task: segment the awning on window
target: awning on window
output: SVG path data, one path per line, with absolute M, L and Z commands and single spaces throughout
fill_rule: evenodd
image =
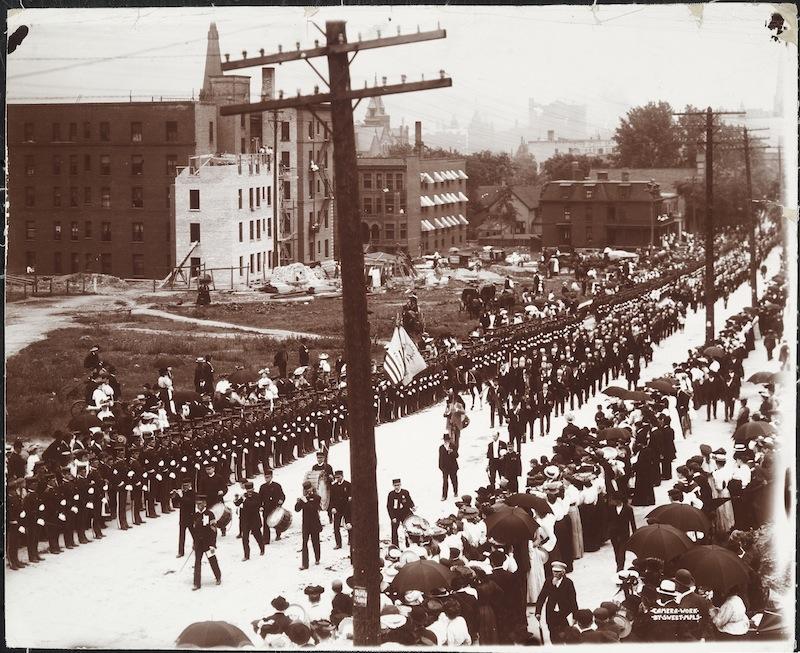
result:
M 445 180 L 444 179 L 439 172 L 434 171 L 432 174 L 433 177 L 436 182 L 442 182 Z
M 433 197 L 433 201 L 435 205 L 442 205 L 446 203 L 442 198 L 440 195 L 434 195 Z
M 468 197 L 462 192 L 459 192 L 458 195 L 458 200 L 462 202 L 466 202 L 468 201 Z
M 435 227 L 427 220 L 422 220 L 421 223 L 421 228 L 422 232 L 427 232 L 434 231 Z
M 463 170 L 458 170 L 457 173 L 459 178 L 465 180 L 469 178 L 465 173 Z
M 421 196 L 420 197 L 420 201 L 421 207 L 430 207 L 435 206 L 435 205 L 434 201 L 430 199 L 430 197 L 423 195 Z
M 445 225 L 440 218 L 434 218 L 433 221 L 437 229 L 443 229 L 447 227 Z
M 459 214 L 458 217 L 459 223 L 462 225 L 468 225 L 469 223 L 467 219 L 461 214 Z
M 420 173 L 420 178 L 421 182 L 425 183 L 429 183 L 431 184 L 435 183 L 434 179 L 427 172 L 424 172 Z

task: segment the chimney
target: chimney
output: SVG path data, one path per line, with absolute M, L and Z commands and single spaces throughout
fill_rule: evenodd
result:
M 422 125 L 421 121 L 415 121 L 415 138 L 414 149 L 417 154 L 421 154 L 423 145 L 422 138 Z
M 596 176 L 598 181 L 608 181 L 609 177 L 608 176 L 608 172 L 606 171 L 598 171 Z
M 580 170 L 580 164 L 576 161 L 571 161 L 571 179 L 578 181 L 584 180 Z
M 548 130 L 547 133 L 547 140 L 551 142 L 555 141 L 555 134 L 554 130 Z
M 274 91 L 275 71 L 274 67 L 262 67 L 262 76 L 261 99 L 262 101 L 274 99 Z
M 621 174 L 621 181 L 627 183 L 630 181 L 630 175 L 629 171 L 622 171 Z

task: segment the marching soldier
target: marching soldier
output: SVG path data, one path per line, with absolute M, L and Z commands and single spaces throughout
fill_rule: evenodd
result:
M 124 458 L 124 447 L 116 447 L 115 450 L 113 464 L 111 470 L 111 481 L 109 484 L 109 492 L 115 494 L 115 506 L 120 530 L 128 530 L 130 527 L 127 521 L 128 493 L 133 486 L 128 484 L 128 466 Z
M 239 515 L 241 536 L 244 554 L 243 561 L 249 560 L 250 554 L 250 545 L 249 541 L 251 533 L 259 546 L 261 555 L 264 555 L 265 549 L 264 541 L 262 537 L 262 526 L 260 513 L 261 505 L 260 497 L 253 490 L 253 483 L 250 481 L 245 481 L 243 485 L 245 492 L 244 496 L 237 495 L 234 502 L 235 505 L 240 508 Z
M 332 519 L 335 542 L 336 543 L 334 549 L 342 549 L 342 539 L 340 529 L 343 521 L 346 526 L 350 525 L 351 513 L 351 501 L 352 495 L 351 482 L 344 480 L 342 469 L 334 471 L 334 480 L 331 487 L 330 496 L 330 511 Z M 348 545 L 350 539 L 348 533 Z
M 311 541 L 315 556 L 315 564 L 319 566 L 321 554 L 320 541 L 321 524 L 319 514 L 321 507 L 320 498 L 309 481 L 303 481 L 303 495 L 297 501 L 295 505 L 295 512 L 302 512 L 302 565 L 299 570 L 307 570 L 309 566 L 308 541 Z
M 173 506 L 179 510 L 179 529 L 178 552 L 176 557 L 181 558 L 184 556 L 186 531 L 192 531 L 196 503 L 191 481 L 184 480 L 181 488 L 173 491 L 172 496 Z
M 285 495 L 280 484 L 273 481 L 273 471 L 267 467 L 264 472 L 264 482 L 260 487 L 258 493 L 263 511 L 263 540 L 265 544 L 270 544 L 270 529 L 267 521 L 270 514 L 279 507 L 282 507 L 285 500 Z M 276 532 L 276 540 L 280 539 L 280 532 Z
M 89 471 L 87 477 L 86 500 L 86 508 L 89 521 L 95 537 L 95 539 L 101 539 L 105 537 L 101 530 L 106 527 L 102 517 L 103 501 L 106 494 L 107 486 L 106 482 L 100 472 L 97 457 L 89 457 Z
M 35 563 L 42 561 L 42 557 L 39 554 L 38 549 L 40 534 L 46 525 L 46 505 L 37 491 L 40 482 L 32 477 L 26 480 L 26 494 L 23 500 L 20 518 L 25 530 L 25 535 L 28 557 L 28 561 Z
M 18 570 L 28 565 L 19 560 L 18 554 L 25 532 L 23 503 L 20 493 L 20 489 L 24 484 L 24 478 L 17 477 L 8 481 L 6 492 L 6 508 L 7 512 L 6 535 L 6 550 L 11 570 Z
M 216 556 L 216 535 L 217 529 L 214 514 L 207 506 L 206 497 L 201 494 L 197 494 L 195 502 L 195 511 L 191 530 L 194 542 L 195 562 L 193 591 L 199 590 L 201 586 L 201 567 L 203 555 L 205 554 L 215 576 L 217 585 L 221 585 L 221 571 Z
M 126 489 L 130 488 L 132 519 L 134 525 L 140 525 L 144 523 L 141 517 L 141 513 L 143 508 L 142 494 L 143 482 L 143 468 L 138 458 L 139 453 L 139 449 L 135 447 L 131 447 L 128 452 L 127 462 L 128 466 L 127 476 L 128 480 Z

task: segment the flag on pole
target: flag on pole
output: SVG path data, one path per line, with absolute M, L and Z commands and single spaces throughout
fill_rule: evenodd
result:
M 396 385 L 408 385 L 416 375 L 427 367 L 425 361 L 416 346 L 403 327 L 399 326 L 395 328 L 392 338 L 386 348 L 384 363 L 384 368 L 392 381 Z

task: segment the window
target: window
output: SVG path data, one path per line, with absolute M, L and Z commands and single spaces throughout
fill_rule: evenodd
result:
M 25 187 L 25 207 L 35 207 L 35 189 L 32 187 Z
M 378 191 L 383 189 L 383 177 L 382 173 L 376 173 L 375 178 L 375 187 Z
M 102 253 L 100 257 L 101 269 L 101 273 L 109 275 L 112 273 L 111 253 Z
M 317 254 L 319 255 L 321 252 L 321 242 L 319 241 L 317 241 Z
M 267 205 L 271 207 L 272 201 L 272 197 L 271 186 L 266 188 L 267 198 Z
M 111 208 L 111 196 L 109 187 L 101 187 L 101 208 Z
M 62 273 L 62 252 L 54 252 L 54 274 L 58 274 Z
M 239 242 L 243 242 L 243 223 L 239 222 L 238 228 Z
M 308 122 L 308 135 L 309 139 L 313 139 L 314 137 L 314 124 L 313 120 L 312 120 Z
M 280 140 L 285 142 L 290 140 L 290 123 L 287 121 L 281 121 Z
M 166 174 L 170 177 L 175 177 L 177 173 L 177 155 L 173 154 L 168 154 L 166 157 Z
M 251 241 L 254 240 L 254 224 L 253 220 L 249 220 L 249 238 Z
M 249 205 L 250 209 L 252 210 L 254 206 L 254 198 L 253 189 L 252 187 L 248 189 Z
M 79 207 L 79 192 L 77 187 L 70 187 L 70 207 Z
M 69 175 L 78 175 L 78 155 L 70 155 L 69 160 Z
M 618 215 L 619 219 L 624 221 L 626 218 L 626 210 L 624 207 L 620 207 L 619 210 Z
M 588 244 L 592 243 L 593 239 L 593 232 L 592 225 L 587 224 L 585 227 L 585 239 L 587 244 Z
M 80 271 L 79 255 L 76 253 L 71 253 L 70 258 L 70 273 L 76 273 Z
M 308 195 L 309 199 L 313 198 L 314 194 L 314 180 L 312 179 L 308 179 Z
M 372 188 L 372 172 L 365 172 L 361 177 L 361 184 L 362 188 L 368 188 L 366 189 Z
M 62 160 L 61 156 L 55 155 L 53 158 L 53 175 L 61 175 Z
M 250 254 L 249 259 L 249 272 L 253 272 L 254 270 L 254 254 Z
M 143 191 L 142 187 L 132 187 L 131 202 L 132 208 L 143 208 Z
M 176 121 L 166 121 L 166 142 L 177 142 L 178 138 L 178 126 Z
M 142 122 L 131 122 L 131 141 L 138 143 L 142 142 Z
M 100 155 L 100 175 L 111 175 L 111 162 L 110 155 Z
M 314 155 L 313 150 L 309 150 L 308 153 L 309 169 L 311 165 L 315 163 Z
M 246 152 L 246 139 L 241 137 L 240 142 L 240 152 L 243 154 L 247 153 Z
M 386 240 L 395 240 L 395 223 L 388 223 L 384 225 L 384 236 Z
M 144 258 L 143 254 L 132 254 L 132 271 L 134 277 L 144 277 Z
M 87 239 L 91 239 L 92 237 L 92 222 L 90 221 L 85 221 L 84 226 L 84 238 Z
M 79 238 L 79 224 L 76 220 L 70 223 L 70 239 L 73 241 L 77 241 Z
M 572 189 L 571 185 L 561 186 L 561 198 L 564 199 L 569 199 L 571 196 Z
M 132 222 L 132 242 L 143 242 L 144 238 L 144 224 L 141 222 Z
M 24 125 L 24 142 L 34 142 L 35 138 L 34 124 L 27 121 Z
M 189 194 L 189 206 L 190 210 L 200 210 L 200 189 L 190 189 Z
M 271 237 L 272 235 L 272 221 L 270 220 L 265 220 L 265 228 L 267 237 Z
M 240 276 L 243 276 L 244 272 L 244 260 L 242 256 L 240 256 L 239 259 L 239 272 Z
M 329 227 L 328 214 L 328 210 L 323 210 L 322 213 L 323 214 L 324 226 L 327 229 Z
M 84 205 L 91 205 L 92 201 L 91 194 L 91 187 L 84 187 Z
M 406 197 L 405 193 L 401 193 L 399 196 L 399 212 L 400 214 L 404 214 L 406 210 Z
M 281 154 L 281 165 L 285 169 L 289 169 L 290 167 L 290 153 L 287 151 L 282 151 Z
M 84 171 L 90 171 L 91 169 L 91 155 L 89 154 L 85 154 L 84 157 Z
M 402 240 L 406 240 L 407 238 L 407 223 L 400 223 L 399 228 L 399 239 Z
M 385 211 L 387 213 L 394 213 L 394 198 L 392 194 L 387 194 L 384 201 Z
M 564 225 L 559 227 L 560 242 L 563 244 L 571 244 L 571 227 L 568 225 Z
M 106 242 L 111 242 L 112 238 L 111 222 L 107 221 L 103 221 L 101 224 L 101 241 Z
M 255 190 L 256 207 L 260 207 L 261 205 L 261 195 L 262 197 L 261 189 L 257 188 Z
M 283 184 L 283 199 L 286 200 L 290 200 L 291 198 L 291 185 L 289 181 L 284 181 Z
M 257 219 L 256 224 L 256 239 L 259 240 L 261 239 L 261 231 L 262 221 Z
M 54 187 L 53 192 L 53 207 L 61 207 L 61 187 Z
M 57 142 L 61 141 L 60 123 L 52 123 L 52 141 Z
M 374 198 L 375 200 L 374 204 L 375 204 L 374 208 L 374 212 L 377 214 L 381 214 L 381 197 L 379 196 Z
M 563 220 L 568 223 L 571 219 L 571 215 L 570 210 L 568 207 L 564 207 Z
M 397 191 L 402 191 L 404 182 L 402 173 L 397 173 L 395 176 L 395 186 Z
M 623 200 L 626 200 L 630 198 L 630 186 L 619 185 L 619 198 Z
M 100 122 L 100 140 L 107 142 L 111 140 L 110 135 L 110 122 Z
M 200 242 L 200 223 L 190 223 L 190 243 Z
M 53 224 L 53 239 L 60 242 L 62 233 L 62 226 L 60 221 L 55 221 Z
M 372 198 L 370 197 L 364 197 L 363 200 L 363 210 L 364 214 L 372 214 Z
M 83 138 L 88 141 L 91 137 L 91 123 L 89 122 L 84 122 L 83 125 Z
M 590 201 L 593 197 L 594 188 L 588 187 L 585 190 L 585 198 Z
M 370 239 L 374 241 L 376 241 L 380 240 L 380 229 L 379 225 L 375 224 L 370 228 Z
M 386 184 L 385 188 L 389 191 L 392 192 L 394 189 L 393 179 L 393 175 L 391 173 L 387 173 L 386 176 Z
M 131 160 L 131 175 L 143 175 L 143 155 L 132 155 Z
M 329 257 L 329 243 L 328 239 L 324 239 L 324 257 L 327 258 Z
M 35 240 L 36 236 L 36 223 L 32 220 L 28 220 L 25 224 L 25 234 L 26 240 Z
M 25 172 L 27 176 L 31 176 L 35 174 L 35 157 L 31 155 L 25 155 Z
M 256 254 L 256 270 L 257 272 L 261 272 L 261 252 L 258 252 L 258 254 Z
M 243 208 L 243 191 L 242 189 L 238 189 L 238 208 L 241 209 Z
M 613 206 L 608 206 L 607 209 L 607 222 L 615 222 L 616 220 L 616 214 L 615 207 Z
M 71 142 L 77 141 L 78 127 L 76 122 L 70 122 L 69 125 L 69 136 L 68 140 Z
M 209 143 L 213 145 L 214 141 L 214 123 L 213 121 L 209 121 Z
M 585 209 L 585 221 L 588 223 L 592 222 L 593 218 L 593 210 L 592 206 L 588 205 L 587 205 Z

